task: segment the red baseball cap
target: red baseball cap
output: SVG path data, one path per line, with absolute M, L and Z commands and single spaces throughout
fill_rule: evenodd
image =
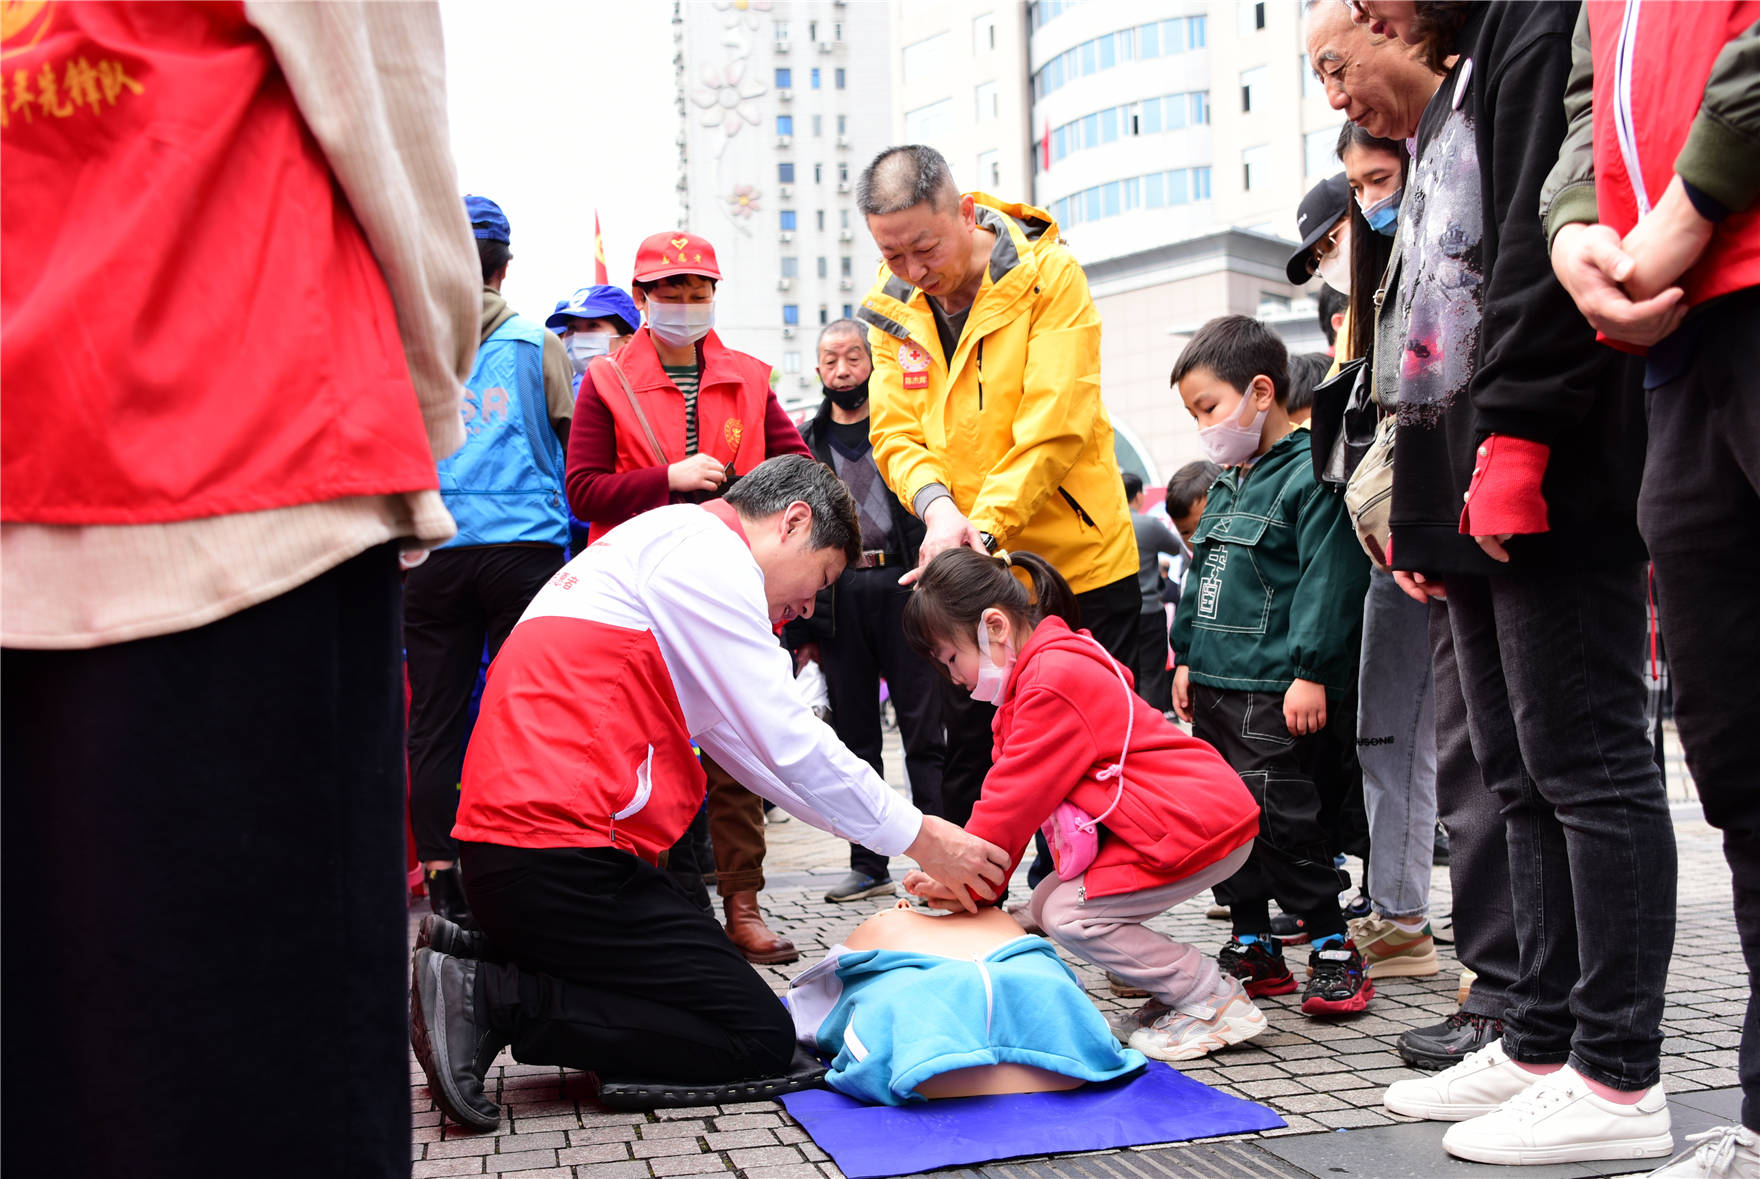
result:
M 633 276 L 634 281 L 650 282 L 677 275 L 700 275 L 717 280 L 721 279 L 714 250 L 710 243 L 699 235 L 681 231 L 653 234 L 642 241 L 636 253 Z

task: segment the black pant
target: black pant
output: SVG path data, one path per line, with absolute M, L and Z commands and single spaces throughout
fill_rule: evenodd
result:
M 491 660 L 536 593 L 562 567 L 562 550 L 554 545 L 473 545 L 436 551 L 406 575 L 404 587 L 404 639 L 411 692 L 409 720 L 410 820 L 420 858 L 427 861 L 455 859 L 456 849 L 450 834 L 456 817 L 465 744 L 469 733 L 469 707 L 486 646 Z
M 1520 967 L 1515 932 L 1508 850 L 1503 819 L 1496 796 L 1486 787 L 1473 754 L 1466 703 L 1446 602 L 1438 601 L 1430 605 L 1429 627 L 1433 673 L 1437 751 L 1437 814 L 1450 837 L 1450 875 L 1457 959 L 1477 974 L 1463 1011 L 1502 1020 Z
M 1760 331 L 1760 288 L 1714 301 L 1696 316 L 1701 345 L 1690 368 L 1651 393 L 1649 446 L 1639 508 L 1640 526 L 1652 556 L 1661 621 L 1675 698 L 1674 713 L 1686 758 L 1708 822 L 1722 830 L 1733 881 L 1736 925 L 1748 972 L 1750 994 L 1738 1060 L 1745 1126 L 1760 1130 L 1760 797 L 1755 768 L 1760 762 L 1760 619 L 1753 607 L 1753 587 L 1760 582 L 1760 382 L 1755 343 Z
M 912 590 L 899 586 L 897 566 L 847 570 L 835 586 L 835 610 L 830 633 L 819 640 L 835 733 L 851 751 L 883 775 L 882 742 L 878 696 L 880 676 L 885 677 L 900 731 L 912 800 L 925 814 L 942 814 L 942 779 L 946 747 L 942 708 L 945 698 L 935 667 L 911 650 L 903 637 L 902 614 Z M 854 871 L 880 877 L 888 872 L 888 858 L 852 842 L 849 860 Z
M 607 848 L 524 849 L 469 842 L 460 846 L 465 890 L 473 915 L 505 964 L 482 965 L 484 1015 L 493 1027 L 509 1037 L 516 1061 L 592 1070 L 612 1079 L 713 1083 L 784 1073 L 792 1060 L 794 1032 L 788 1012 L 725 934 L 669 874 L 625 852 Z
M 1532 1063 L 1569 1063 L 1581 1074 L 1624 1091 L 1649 1087 L 1659 1077 L 1660 1025 L 1676 923 L 1676 844 L 1667 802 L 1651 752 L 1644 714 L 1645 689 L 1640 670 L 1646 624 L 1644 566 L 1515 570 L 1489 577 L 1449 576 L 1448 608 L 1475 759 L 1502 807 L 1521 969 L 1510 993 L 1502 1044 L 1512 1059 Z
M 991 765 L 993 707 L 973 700 L 967 691 L 949 685 L 946 705 L 947 759 L 942 788 L 946 819 L 962 825 L 969 819 Z M 1135 666 L 1141 598 L 1134 572 L 1127 577 L 1075 596 L 1081 614 L 1080 623 L 1126 668 Z M 1036 859 L 1028 874 L 1028 885 L 1035 886 L 1051 871 L 1052 858 L 1042 836 L 1035 835 Z
M 1139 695 L 1158 710 L 1165 712 L 1171 708 L 1171 673 L 1167 667 L 1168 637 L 1168 622 L 1164 611 L 1158 604 L 1152 612 L 1140 612 L 1138 618 L 1136 659 L 1131 666 L 1134 672 L 1136 689 Z
M 1269 928 L 1269 901 L 1275 899 L 1284 912 L 1303 918 L 1312 937 L 1346 932 L 1337 897 L 1345 882 L 1334 864 L 1315 779 L 1316 765 L 1328 748 L 1320 733 L 1292 737 L 1283 718 L 1283 693 L 1222 691 L 1201 683 L 1190 685 L 1194 735 L 1210 743 L 1241 777 L 1261 808 L 1259 834 L 1244 866 L 1214 890 L 1218 902 L 1230 906 L 1235 934 L 1264 934 Z
M 0 657 L 0 813 L 5 931 L 19 954 L 4 987 L 6 1133 L 0 1167 L 8 1174 L 347 1176 L 408 1176 L 409 1132 L 401 682 L 396 553 L 382 545 L 270 601 L 193 630 L 81 651 L 6 651 Z M 286 1133 L 291 1110 L 307 1131 Z

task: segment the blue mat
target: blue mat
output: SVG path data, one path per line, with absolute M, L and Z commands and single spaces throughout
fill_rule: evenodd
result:
M 976 1097 L 933 1101 L 901 1107 L 867 1105 L 828 1089 L 806 1090 L 782 1096 L 779 1100 L 849 1179 L 875 1179 L 1023 1156 L 1087 1151 L 1176 1141 L 1284 1127 L 1286 1123 L 1270 1108 L 1219 1092 L 1158 1061 L 1150 1061 L 1145 1071 L 1133 1077 L 1065 1092 Z

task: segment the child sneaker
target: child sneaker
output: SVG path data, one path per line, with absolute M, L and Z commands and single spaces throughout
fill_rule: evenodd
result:
M 1484 1163 L 1515 1165 L 1634 1159 L 1666 1155 L 1674 1149 L 1670 1116 L 1661 1084 L 1651 1087 L 1636 1104 L 1624 1105 L 1595 1096 L 1581 1076 L 1568 1066 L 1537 1080 L 1491 1113 L 1455 1124 L 1443 1135 L 1444 1150 L 1457 1157 Z
M 1343 944 L 1311 950 L 1309 964 L 1309 979 L 1301 1005 L 1302 1013 L 1312 1016 L 1327 1016 L 1353 1014 L 1365 1010 L 1375 993 L 1374 984 L 1367 975 L 1363 958 L 1354 943 L 1347 940 Z
M 1218 952 L 1218 961 L 1223 972 L 1237 979 L 1243 984 L 1246 994 L 1253 998 L 1290 993 L 1297 989 L 1297 985 L 1286 964 L 1279 945 L 1269 933 L 1259 934 L 1252 943 L 1244 943 L 1236 936 Z
M 1498 1040 L 1468 1055 L 1457 1064 L 1431 1076 L 1398 1081 L 1389 1086 L 1384 1095 L 1383 1104 L 1390 1112 L 1416 1118 L 1446 1121 L 1464 1121 L 1494 1112 L 1506 1102 L 1542 1079 L 1510 1060 Z
M 1225 974 L 1221 977 L 1221 991 L 1200 1003 L 1188 1003 L 1167 1011 L 1145 1026 L 1139 1028 L 1129 1037 L 1128 1046 L 1154 1059 L 1171 1062 L 1195 1059 L 1233 1044 L 1244 1042 L 1265 1030 L 1267 1022 L 1237 979 Z
M 1391 920 L 1372 914 L 1368 917 L 1351 923 L 1351 938 L 1360 949 L 1371 979 L 1434 976 L 1440 972 L 1440 966 L 1431 929 L 1427 922 L 1418 932 L 1408 932 Z
M 1107 1023 L 1120 1043 L 1126 1045 L 1137 1031 L 1149 1025 L 1172 1010 L 1168 1005 L 1157 999 L 1151 998 L 1135 1011 L 1115 1011 L 1106 1013 Z

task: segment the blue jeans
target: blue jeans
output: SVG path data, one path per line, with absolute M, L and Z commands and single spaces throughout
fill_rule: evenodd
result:
M 1449 576 L 1448 610 L 1466 703 L 1472 747 L 1486 785 L 1500 800 L 1507 840 L 1520 971 L 1510 991 L 1503 1046 L 1512 1059 L 1529 1063 L 1569 1063 L 1581 1074 L 1624 1091 L 1648 1088 L 1658 1080 L 1666 976 L 1675 933 L 1677 865 L 1672 821 L 1645 725 L 1641 660 L 1645 631 L 1645 570 L 1642 564 L 1603 569 L 1522 570 L 1490 577 Z
M 1375 910 L 1385 917 L 1411 919 L 1428 913 L 1437 811 L 1437 766 L 1435 708 L 1429 635 L 1429 608 L 1406 595 L 1389 574 L 1374 569 L 1364 603 L 1356 742 L 1370 832 L 1367 891 Z

